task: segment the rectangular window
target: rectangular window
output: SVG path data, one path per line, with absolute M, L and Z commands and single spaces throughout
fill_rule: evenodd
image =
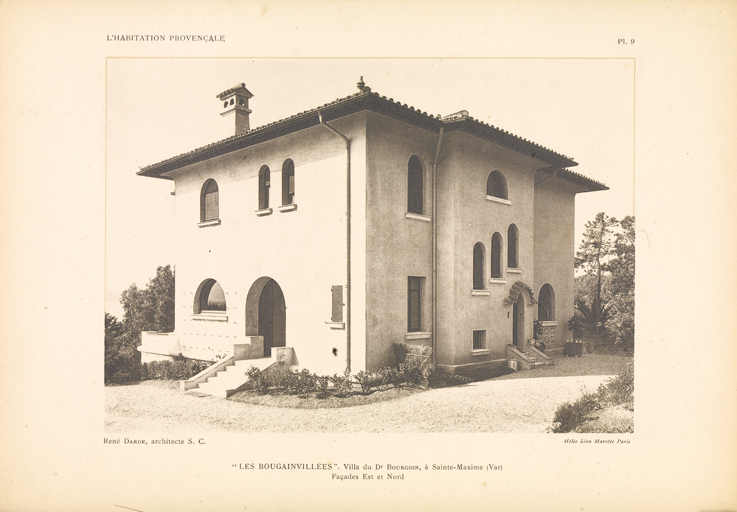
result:
M 473 350 L 484 350 L 486 347 L 486 330 L 474 330 L 473 333 Z
M 408 332 L 417 332 L 421 331 L 421 301 L 422 283 L 423 277 L 408 277 Z
M 343 285 L 337 285 L 331 287 L 332 293 L 332 314 L 331 321 L 335 323 L 339 323 L 343 322 Z

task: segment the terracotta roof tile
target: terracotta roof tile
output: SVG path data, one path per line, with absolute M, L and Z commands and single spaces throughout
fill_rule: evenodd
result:
M 465 124 L 480 127 L 484 130 L 490 130 L 489 134 L 498 133 L 504 134 L 508 144 L 516 146 L 520 143 L 533 146 L 542 149 L 559 158 L 557 166 L 565 167 L 577 165 L 572 159 L 538 144 L 487 123 L 474 118 L 463 111 L 443 117 L 439 114 L 433 115 L 379 94 L 366 87 L 359 92 L 326 103 L 319 107 L 303 111 L 293 115 L 252 129 L 242 134 L 234 135 L 167 159 L 141 168 L 138 174 L 155 176 L 159 174 L 155 169 L 165 169 L 159 172 L 166 172 L 167 164 L 180 160 L 182 166 L 198 161 L 193 158 L 198 155 L 210 152 L 214 147 L 222 146 L 225 152 L 233 150 L 224 148 L 237 139 L 246 139 L 266 130 L 281 125 L 287 125 L 291 122 L 317 114 L 319 110 L 350 102 L 350 100 L 360 97 L 374 97 L 380 101 L 395 105 L 410 112 L 414 115 L 419 115 L 437 124 L 439 120 L 442 125 L 457 126 Z M 605 186 L 600 183 L 566 169 L 568 173 L 579 178 L 593 182 L 600 186 Z M 564 159 L 563 163 L 559 159 Z

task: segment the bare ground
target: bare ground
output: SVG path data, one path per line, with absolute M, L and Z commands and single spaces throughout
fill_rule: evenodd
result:
M 632 358 L 621 356 L 587 354 L 580 358 L 555 358 L 555 365 L 465 385 L 419 392 L 398 393 L 399 398 L 348 408 L 324 408 L 312 409 L 256 405 L 209 397 L 198 398 L 180 393 L 173 382 L 148 381 L 132 385 L 106 387 L 105 432 L 162 431 L 169 433 L 197 430 L 232 432 L 323 432 L 327 433 L 372 432 L 398 433 L 413 432 L 497 432 L 520 433 L 544 432 L 550 425 L 556 408 L 564 401 L 573 401 L 580 396 L 583 387 L 593 391 L 609 377 L 614 375 Z

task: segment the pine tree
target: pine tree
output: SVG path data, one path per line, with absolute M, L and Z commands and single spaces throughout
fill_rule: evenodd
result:
M 615 242 L 613 227 L 618 226 L 617 218 L 607 216 L 603 211 L 596 215 L 594 220 L 586 223 L 584 237 L 575 258 L 575 268 L 584 270 L 588 276 L 595 276 L 595 286 L 593 302 L 591 306 L 594 326 L 598 328 L 602 311 L 602 289 L 603 273 L 608 270 L 609 259 Z

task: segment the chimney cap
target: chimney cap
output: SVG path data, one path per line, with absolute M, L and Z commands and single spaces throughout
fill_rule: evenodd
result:
M 363 76 L 361 76 L 359 82 L 357 83 L 357 87 L 361 93 L 367 93 L 371 92 L 371 88 L 367 86 L 366 85 L 363 79 Z
M 245 96 L 250 99 L 253 95 L 246 87 L 245 83 L 240 83 L 233 87 L 215 96 L 219 99 L 222 100 L 235 94 L 239 94 Z

